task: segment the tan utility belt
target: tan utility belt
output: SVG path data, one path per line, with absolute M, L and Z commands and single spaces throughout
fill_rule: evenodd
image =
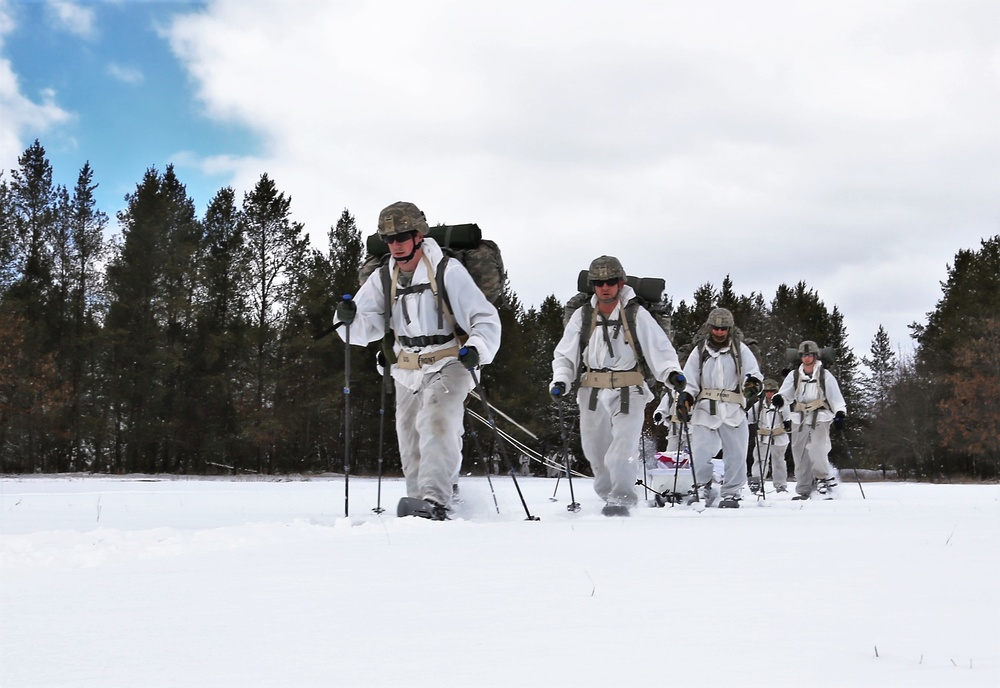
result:
M 827 408 L 829 407 L 825 399 L 818 398 L 812 401 L 803 403 L 801 402 L 797 403 L 795 410 L 805 413 Z
M 744 402 L 744 396 L 740 393 L 729 390 L 717 389 L 702 389 L 699 394 L 697 400 L 708 399 L 714 401 L 719 401 L 739 404 L 742 409 Z
M 783 434 L 787 434 L 787 432 L 782 425 L 782 427 L 770 428 L 758 428 L 758 434 L 761 435 L 766 436 L 770 435 L 774 436 Z
M 609 371 L 605 372 L 591 371 L 582 373 L 580 381 L 580 387 L 603 388 L 620 388 L 643 385 L 645 380 L 641 372 L 633 370 L 634 371 Z
M 397 355 L 396 365 L 401 369 L 408 370 L 418 370 L 423 367 L 431 365 L 446 358 L 458 356 L 460 348 L 457 345 L 449 348 L 426 353 L 400 351 Z

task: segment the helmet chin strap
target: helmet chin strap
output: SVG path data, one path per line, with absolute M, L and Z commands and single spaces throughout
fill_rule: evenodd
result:
M 423 240 L 418 241 L 413 241 L 413 248 L 411 253 L 404 257 L 398 258 L 395 259 L 397 264 L 400 263 L 407 263 L 414 258 L 415 254 L 422 246 Z

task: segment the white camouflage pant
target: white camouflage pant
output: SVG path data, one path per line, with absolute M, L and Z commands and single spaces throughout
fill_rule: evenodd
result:
M 396 383 L 396 430 L 408 497 L 431 500 L 440 504 L 448 504 L 452 496 L 452 484 L 460 469 L 461 461 L 464 412 L 464 402 L 474 383 L 468 370 L 456 360 L 438 371 L 426 375 L 421 390 L 415 391 Z
M 714 429 L 699 425 L 690 425 L 692 451 L 696 477 L 698 485 L 706 485 L 713 477 L 713 467 L 712 460 L 721 448 L 724 467 L 724 474 L 721 490 L 722 497 L 738 496 L 746 482 L 746 462 L 749 435 L 747 422 L 745 417 L 737 427 L 724 424 Z
M 633 506 L 638 502 L 635 487 L 640 463 L 637 459 L 639 438 L 644 420 L 645 392 L 642 388 L 630 387 L 629 413 L 621 413 L 621 394 L 619 389 L 599 389 L 595 411 L 589 409 L 591 388 L 580 388 L 577 399 L 580 409 L 581 446 L 594 474 L 594 489 L 600 498 L 613 505 Z
M 792 426 L 791 443 L 796 479 L 796 493 L 806 496 L 812 493 L 812 487 L 814 479 L 825 479 L 831 477 L 831 468 L 828 456 L 832 446 L 830 436 L 830 422 L 817 422 L 814 428 L 807 423 Z
M 787 488 L 787 467 L 785 456 L 788 444 L 777 445 L 772 442 L 769 444 L 767 437 L 760 435 L 754 453 L 754 461 L 752 465 L 752 476 L 762 481 L 766 476 L 761 475 L 769 465 L 772 472 L 772 478 L 775 488 Z

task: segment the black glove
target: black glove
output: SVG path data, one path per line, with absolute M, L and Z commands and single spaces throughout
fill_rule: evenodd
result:
M 683 373 L 677 371 L 673 371 L 667 376 L 667 381 L 673 388 L 676 392 L 683 392 L 686 387 L 686 379 Z
M 833 425 L 835 429 L 842 431 L 846 428 L 846 415 L 844 411 L 838 411 L 835 415 L 833 421 Z
M 792 425 L 791 420 L 785 420 L 783 424 L 784 428 L 786 432 L 790 432 L 792 428 Z
M 386 357 L 384 351 L 380 348 L 376 354 L 376 363 L 378 367 L 384 370 L 386 367 Z
M 676 408 L 677 418 L 682 422 L 689 422 L 691 417 L 691 409 L 694 403 L 694 398 L 689 392 L 679 392 Z
M 663 420 L 663 415 L 661 412 L 657 411 L 653 413 L 653 418 L 654 424 L 661 424 Z
M 556 400 L 560 399 L 565 395 L 566 391 L 566 386 L 565 382 L 560 381 L 558 382 L 552 382 L 550 385 L 549 392 Z
M 462 347 L 459 352 L 458 360 L 468 369 L 471 370 L 478 366 L 480 360 L 478 352 L 475 347 Z
M 756 400 L 761 391 L 762 385 L 760 381 L 750 376 L 747 376 L 743 390 L 744 396 L 749 400 Z
M 357 312 L 357 308 L 356 304 L 352 299 L 350 295 L 344 295 L 344 299 L 337 305 L 336 312 L 337 318 L 342 322 L 349 325 L 354 319 Z
M 777 409 L 779 409 L 784 405 L 784 401 L 783 397 L 779 394 L 774 394 L 771 400 L 771 404 Z

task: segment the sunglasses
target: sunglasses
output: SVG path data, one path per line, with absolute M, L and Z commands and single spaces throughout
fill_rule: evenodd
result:
M 730 328 L 725 326 L 712 326 L 711 330 L 715 331 L 728 332 Z
M 619 284 L 620 279 L 619 281 L 618 277 L 613 279 L 599 280 L 591 280 L 591 285 L 595 287 L 601 287 L 615 285 Z
M 802 358 L 808 357 L 812 357 L 815 358 L 816 354 L 812 353 L 803 353 L 799 356 Z
M 392 244 L 398 242 L 404 242 L 412 239 L 414 235 L 413 230 L 408 232 L 404 232 L 385 236 L 384 240 L 387 245 Z

